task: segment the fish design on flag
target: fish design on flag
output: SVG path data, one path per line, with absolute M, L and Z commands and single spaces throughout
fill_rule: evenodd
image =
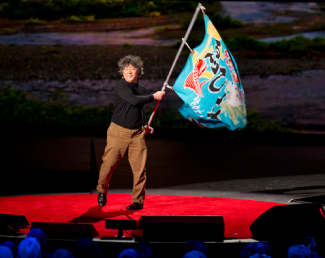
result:
M 222 127 L 226 127 L 231 130 L 235 130 L 239 128 L 244 128 L 247 124 L 246 103 L 237 65 L 231 53 L 220 36 L 218 32 L 206 14 L 204 14 L 205 30 L 205 35 L 201 44 L 194 48 L 192 52 L 189 56 L 184 68 L 173 85 L 173 89 L 185 103 L 179 108 L 179 112 L 186 118 L 202 126 L 210 128 Z
M 198 59 L 195 65 L 193 70 L 188 76 L 184 84 L 184 88 L 189 88 L 195 91 L 196 94 L 202 97 L 204 97 L 202 93 L 202 86 L 206 81 L 199 83 L 199 78 L 204 72 L 207 68 L 206 62 L 202 59 Z

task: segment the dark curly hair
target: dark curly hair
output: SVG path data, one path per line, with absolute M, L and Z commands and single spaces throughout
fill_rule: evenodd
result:
M 123 71 L 125 67 L 126 67 L 130 64 L 137 68 L 139 72 L 139 75 L 144 74 L 143 69 L 143 62 L 139 56 L 129 55 L 127 55 L 118 61 L 119 73 L 123 75 Z

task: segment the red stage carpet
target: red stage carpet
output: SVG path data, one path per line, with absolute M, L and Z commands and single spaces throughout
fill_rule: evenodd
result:
M 142 215 L 151 216 L 160 215 L 164 216 L 179 215 L 186 216 L 190 215 L 203 216 L 223 216 L 225 224 L 225 238 L 237 238 L 242 239 L 251 237 L 251 233 L 249 227 L 256 218 L 267 210 L 274 206 L 280 204 L 269 202 L 257 201 L 238 199 L 207 197 L 176 196 L 158 195 L 147 195 L 146 198 L 144 209 L 140 211 L 128 211 L 125 207 L 131 203 L 131 194 L 112 194 L 108 195 L 108 204 L 104 207 L 99 207 L 97 203 L 97 194 L 72 194 L 70 195 L 19 196 L 15 197 L 0 197 L 0 213 L 7 214 L 24 215 L 29 222 L 89 223 L 93 224 L 101 237 L 109 237 L 117 235 L 117 230 L 113 230 L 105 229 L 105 218 L 124 219 L 134 219 L 138 220 Z M 29 231 L 29 227 L 20 231 L 26 235 Z

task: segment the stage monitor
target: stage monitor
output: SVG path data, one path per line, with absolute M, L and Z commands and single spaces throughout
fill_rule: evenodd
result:
M 5 214 L 0 214 L 0 232 L 3 234 L 14 234 L 19 232 L 19 228 L 26 227 L 29 225 L 30 225 L 28 221 L 25 216 L 21 215 Z
M 251 224 L 250 229 L 254 239 L 262 241 L 282 240 L 285 241 L 289 240 L 292 241 L 300 241 L 304 240 L 306 236 L 309 236 L 318 238 L 324 236 L 325 226 L 325 213 L 321 204 L 293 204 L 291 205 L 280 205 L 272 207 L 261 215 Z
M 39 228 L 43 230 L 46 235 L 47 238 L 66 239 L 78 239 L 82 237 L 88 237 L 93 238 L 99 235 L 97 231 L 92 224 L 81 224 L 65 223 L 61 223 L 39 222 L 32 222 L 31 225 L 30 230 L 34 228 Z
M 143 236 L 144 240 L 153 241 L 181 242 L 185 242 L 191 239 L 197 239 L 203 241 L 214 241 L 218 242 L 223 241 L 224 237 L 224 221 L 222 216 L 142 216 L 139 221 L 138 229 L 143 229 Z

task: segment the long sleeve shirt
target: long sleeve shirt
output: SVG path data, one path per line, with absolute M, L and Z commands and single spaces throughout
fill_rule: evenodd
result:
M 114 91 L 114 109 L 112 119 L 111 121 L 120 126 L 130 129 L 136 129 L 146 124 L 146 119 L 144 113 L 144 105 L 154 101 L 153 95 L 146 95 L 146 91 L 144 85 L 137 83 L 130 83 L 122 79 L 116 83 Z

